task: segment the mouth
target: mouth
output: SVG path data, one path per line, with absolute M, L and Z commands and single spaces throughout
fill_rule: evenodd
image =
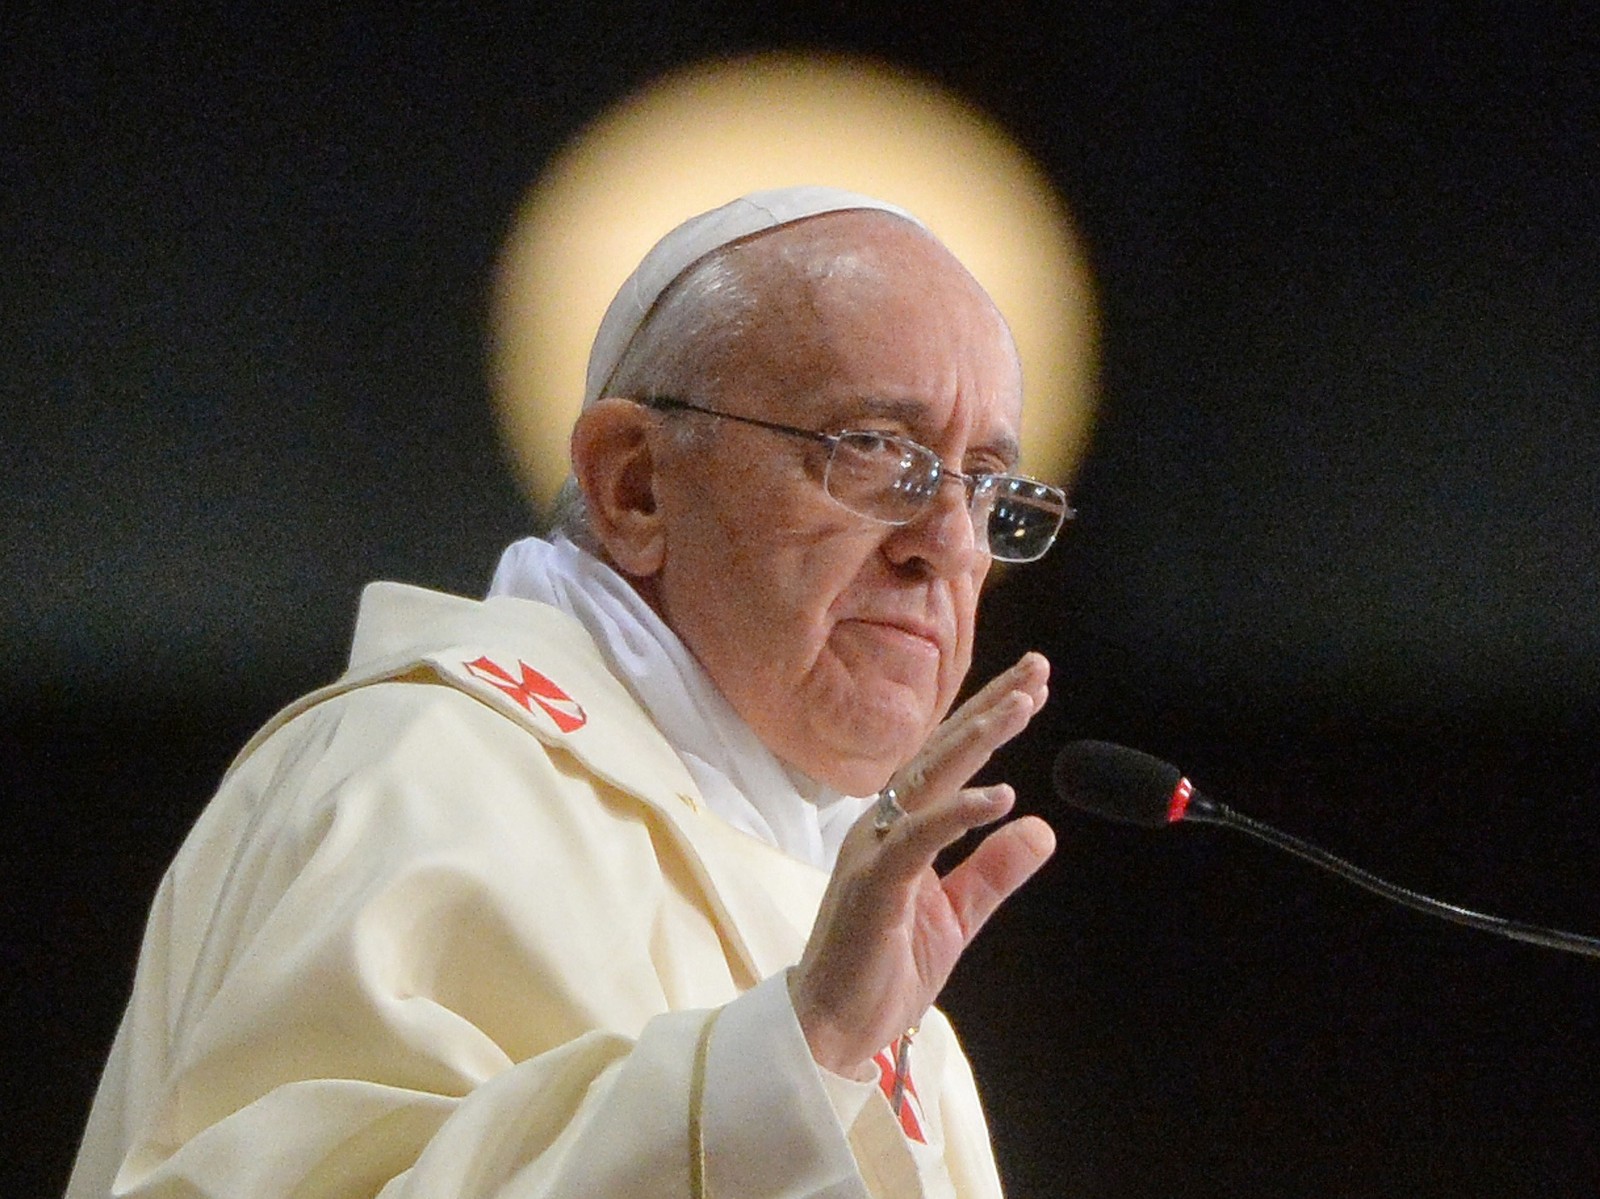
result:
M 854 618 L 840 623 L 855 629 L 877 644 L 898 652 L 939 656 L 944 652 L 944 640 L 935 626 L 918 621 L 899 618 Z

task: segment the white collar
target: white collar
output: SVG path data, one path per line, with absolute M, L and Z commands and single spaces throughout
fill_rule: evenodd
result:
M 508 595 L 546 603 L 577 619 L 591 635 L 614 674 L 630 691 L 680 755 L 710 809 L 732 825 L 824 870 L 831 870 L 841 840 L 870 800 L 841 795 L 780 762 L 733 709 L 689 650 L 622 576 L 563 537 L 548 541 L 530 537 L 511 544 L 501 556 L 488 595 Z

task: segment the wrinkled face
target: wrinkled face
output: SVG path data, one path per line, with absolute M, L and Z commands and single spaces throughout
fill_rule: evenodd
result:
M 681 414 L 656 418 L 700 424 L 689 442 L 664 439 L 656 490 L 665 532 L 665 559 L 645 591 L 742 717 L 777 756 L 815 779 L 854 794 L 873 792 L 913 755 L 950 706 L 970 665 L 978 595 L 991 561 L 977 546 L 962 487 L 951 480 L 921 517 L 902 527 L 880 524 L 842 509 L 821 486 L 827 447 L 732 422 Z M 964 472 L 1006 470 L 1015 464 L 1020 422 L 1020 372 L 1012 339 L 989 300 L 945 250 L 912 226 L 875 212 L 826 215 L 768 234 L 740 250 L 781 257 L 779 239 L 837 240 L 840 254 L 824 279 L 782 261 L 771 264 L 760 317 L 718 372 L 719 386 L 683 398 L 728 412 L 819 430 L 876 429 L 907 436 L 933 449 L 949 467 Z

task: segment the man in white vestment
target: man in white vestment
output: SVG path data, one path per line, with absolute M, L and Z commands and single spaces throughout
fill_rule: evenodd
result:
M 1019 359 L 1005 322 L 977 283 L 915 218 L 878 200 L 822 188 L 795 188 L 749 196 L 689 221 L 660 242 L 617 295 L 596 338 L 558 531 L 508 548 L 483 602 L 382 582 L 364 592 L 347 673 L 283 711 L 244 748 L 174 861 L 153 904 L 130 1001 L 94 1104 L 68 1195 L 161 1197 L 994 1196 L 1000 1187 L 968 1063 L 934 1003 L 955 962 L 988 917 L 1053 851 L 1051 830 L 1033 815 L 1007 820 L 1013 790 L 969 780 L 1045 703 L 1048 666 L 1031 652 L 949 714 L 970 664 L 976 605 L 990 562 L 1040 557 L 1070 512 L 1061 491 L 1017 474 L 1021 394 Z M 998 824 L 942 878 L 934 855 L 973 829 Z

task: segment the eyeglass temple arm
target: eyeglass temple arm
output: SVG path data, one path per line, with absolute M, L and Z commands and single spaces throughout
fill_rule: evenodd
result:
M 741 415 L 714 410 L 671 397 L 649 397 L 638 402 L 657 411 L 687 411 L 732 421 L 802 438 L 833 447 L 839 440 L 837 435 L 801 428 Z

